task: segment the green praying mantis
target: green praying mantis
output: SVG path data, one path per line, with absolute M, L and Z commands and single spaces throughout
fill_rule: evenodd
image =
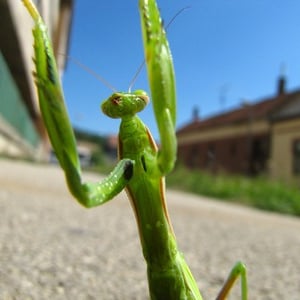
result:
M 103 113 L 112 118 L 121 118 L 118 149 L 119 161 L 114 169 L 106 179 L 97 183 L 86 183 L 81 181 L 81 170 L 74 135 L 65 106 L 63 94 L 52 48 L 45 24 L 31 0 L 22 0 L 35 23 L 33 30 L 35 55 L 34 60 L 36 69 L 34 74 L 37 88 L 42 116 L 51 142 L 61 167 L 64 171 L 68 187 L 73 196 L 85 207 L 93 207 L 103 204 L 125 189 L 133 207 L 137 222 L 143 254 L 147 264 L 149 291 L 151 299 L 183 299 L 198 300 L 202 298 L 194 278 L 183 256 L 179 251 L 168 213 L 165 197 L 164 176 L 173 169 L 176 159 L 176 137 L 175 133 L 176 107 L 175 77 L 171 54 L 166 35 L 155 0 L 139 0 L 139 5 L 145 56 L 154 112 L 159 131 L 161 145 L 158 149 L 148 129 L 136 114 L 143 109 L 149 101 L 147 94 L 141 90 L 137 90 L 131 93 L 117 92 L 112 94 L 101 106 Z M 237 278 L 241 277 L 241 292 L 243 300 L 247 299 L 246 269 L 242 263 L 237 262 L 216 299 L 225 299 Z

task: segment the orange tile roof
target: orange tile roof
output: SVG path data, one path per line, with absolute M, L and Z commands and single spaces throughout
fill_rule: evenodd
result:
M 250 118 L 253 120 L 267 118 L 286 103 L 292 101 L 300 96 L 300 89 L 291 93 L 286 93 L 254 103 L 249 103 L 249 104 L 239 108 L 223 113 L 201 120 L 201 119 L 193 121 L 182 127 L 178 129 L 177 134 L 183 134 L 187 132 L 218 126 L 228 125 L 236 123 L 241 123 Z

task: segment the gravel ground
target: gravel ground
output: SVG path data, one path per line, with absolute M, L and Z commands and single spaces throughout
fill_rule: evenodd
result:
M 0 212 L 0 299 L 54 299 L 148 299 L 146 268 L 142 256 L 134 216 L 129 203 L 124 194 L 101 207 L 89 210 L 83 208 L 72 199 L 66 189 L 61 171 L 56 166 L 42 166 L 4 160 L 0 160 Z M 247 208 L 239 207 L 184 193 L 169 191 L 167 195 L 170 213 L 180 248 L 184 253 L 205 299 L 214 299 L 230 269 L 237 260 L 242 260 L 248 267 L 249 299 L 300 299 L 300 219 L 261 212 Z M 239 299 L 239 286 L 234 289 L 230 299 Z M 97 175 L 86 174 L 86 179 L 97 180 Z

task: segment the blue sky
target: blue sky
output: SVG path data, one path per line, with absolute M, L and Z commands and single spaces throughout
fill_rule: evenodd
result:
M 178 128 L 191 120 L 193 107 L 198 107 L 201 119 L 241 105 L 242 100 L 255 101 L 274 95 L 282 64 L 287 78 L 287 90 L 300 89 L 300 0 L 202 0 L 158 0 L 163 18 L 166 24 L 182 7 L 191 6 L 177 17 L 168 30 L 168 37 L 174 61 L 176 75 L 178 107 L 177 122 Z M 75 0 L 75 8 L 69 54 L 89 67 L 110 82 L 117 90 L 126 91 L 132 78 L 143 59 L 143 53 L 137 0 L 112 0 L 108 1 L 90 0 Z M 63 81 L 67 105 L 73 125 L 80 128 L 101 134 L 118 134 L 119 120 L 110 119 L 100 112 L 100 103 L 112 93 L 109 89 L 70 60 L 63 77 Z M 152 132 L 155 138 L 158 138 L 157 130 L 150 104 L 140 115 Z M 133 89 L 143 89 L 149 92 L 145 68 L 140 75 Z

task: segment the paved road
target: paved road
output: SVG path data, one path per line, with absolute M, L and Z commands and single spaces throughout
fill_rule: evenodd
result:
M 52 299 L 148 299 L 145 264 L 142 257 L 133 213 L 124 194 L 101 207 L 89 210 L 82 208 L 71 198 L 66 189 L 61 171 L 55 167 L 0 160 L 0 265 L 0 299 Z M 246 208 L 233 206 L 183 193 L 168 191 L 170 213 L 179 244 L 197 280 L 204 299 L 214 299 L 223 281 L 233 264 L 238 260 L 244 261 L 248 266 L 249 278 L 249 299 L 277 299 L 300 300 L 300 219 L 265 213 Z M 238 299 L 239 289 L 237 285 L 231 299 Z M 97 175 L 86 174 L 86 179 L 97 180 Z

